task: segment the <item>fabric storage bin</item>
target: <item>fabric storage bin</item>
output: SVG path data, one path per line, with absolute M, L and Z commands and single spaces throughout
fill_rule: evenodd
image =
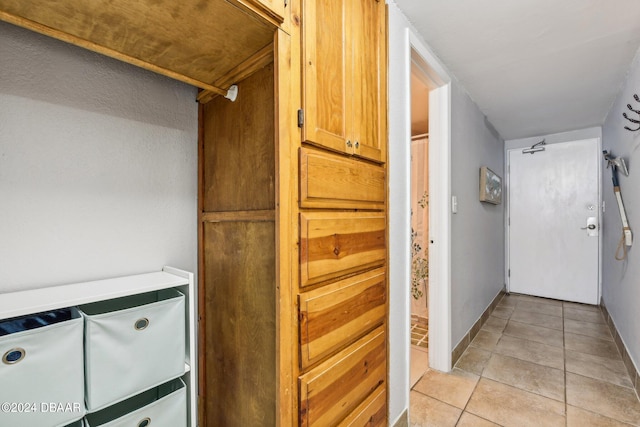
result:
M 0 403 L 2 407 L 0 411 L 0 426 L 25 427 L 43 427 L 64 426 L 81 418 L 85 414 L 84 399 L 83 356 L 83 321 L 76 307 L 63 309 L 0 321 Z
M 186 388 L 181 379 L 176 379 L 100 411 L 86 416 L 85 421 L 85 427 L 187 427 L 187 411 Z
M 85 402 L 88 411 L 98 410 L 182 375 L 185 370 L 185 308 L 184 295 L 175 289 L 166 289 L 157 291 L 79 306 L 85 325 L 85 375 L 86 387 Z

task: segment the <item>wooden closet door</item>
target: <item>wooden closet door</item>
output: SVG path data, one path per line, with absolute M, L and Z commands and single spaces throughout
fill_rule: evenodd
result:
M 346 21 L 346 8 L 349 0 L 309 0 L 302 2 L 302 58 L 304 123 L 302 127 L 303 141 L 341 152 L 349 152 L 346 144 L 348 112 L 346 91 L 347 87 L 346 62 L 346 29 L 349 24 Z
M 348 40 L 352 44 L 350 58 L 351 66 L 347 69 L 351 70 L 350 81 L 352 109 L 352 136 L 354 147 L 354 155 L 384 163 L 385 159 L 382 131 L 385 114 L 385 104 L 381 101 L 386 98 L 382 92 L 387 90 L 384 80 L 386 76 L 385 43 L 384 38 L 385 19 L 384 2 L 373 0 L 350 0 L 349 5 L 349 13 Z

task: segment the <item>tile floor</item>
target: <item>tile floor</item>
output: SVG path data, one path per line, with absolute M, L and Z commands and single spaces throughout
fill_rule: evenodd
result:
M 640 426 L 640 403 L 624 365 L 598 307 L 520 295 L 506 295 L 449 374 L 428 370 L 411 390 L 410 425 L 445 427 L 489 426 L 540 427 Z

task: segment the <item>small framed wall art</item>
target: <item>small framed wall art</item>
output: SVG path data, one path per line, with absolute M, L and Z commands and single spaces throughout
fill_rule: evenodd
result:
M 480 170 L 479 201 L 494 204 L 500 204 L 502 200 L 502 179 L 489 168 L 482 166 Z

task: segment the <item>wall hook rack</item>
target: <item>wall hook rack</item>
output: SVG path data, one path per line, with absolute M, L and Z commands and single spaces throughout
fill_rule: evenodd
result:
M 629 116 L 628 117 L 626 112 L 623 112 L 623 117 L 632 123 L 633 123 L 639 126 L 637 128 L 633 129 L 627 126 L 624 126 L 625 129 L 631 131 L 636 131 L 640 130 L 640 120 L 631 118 Z M 640 117 L 640 110 L 637 110 L 633 108 L 631 104 L 627 104 L 627 108 L 632 112 L 639 115 L 639 119 Z M 640 103 L 640 97 L 636 94 L 634 94 L 633 97 L 636 102 Z

